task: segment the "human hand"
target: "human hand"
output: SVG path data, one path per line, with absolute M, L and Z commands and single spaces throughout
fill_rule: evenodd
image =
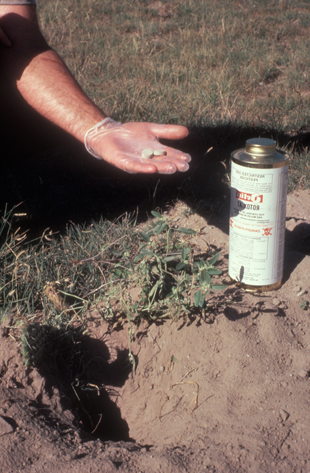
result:
M 9 47 L 13 46 L 12 45 L 11 41 L 10 40 L 5 33 L 1 27 L 0 28 L 0 44 L 1 42 L 4 46 Z
M 187 127 L 175 125 L 163 125 L 154 123 L 132 122 L 122 124 L 109 118 L 107 118 L 96 125 L 86 133 L 84 141 L 87 151 L 98 159 L 103 159 L 113 165 L 129 173 L 152 173 L 171 174 L 177 171 L 184 172 L 188 170 L 191 157 L 187 154 L 173 148 L 162 145 L 158 140 L 160 138 L 171 140 L 185 138 L 188 134 Z M 153 156 L 149 159 L 142 157 L 142 151 L 149 149 L 164 153 L 158 156 Z

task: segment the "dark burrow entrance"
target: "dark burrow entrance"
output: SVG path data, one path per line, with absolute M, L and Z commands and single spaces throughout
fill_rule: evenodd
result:
M 62 409 L 71 410 L 74 415 L 74 422 L 76 427 L 94 437 L 104 441 L 134 441 L 130 438 L 128 424 L 121 416 L 120 410 L 113 399 L 117 399 L 117 389 L 123 385 L 131 372 L 132 367 L 128 360 L 128 350 L 118 350 L 114 360 L 110 361 L 110 353 L 105 342 L 83 334 L 81 328 L 72 330 L 57 328 L 32 322 L 27 328 L 23 337 L 23 352 L 26 363 L 30 366 L 36 367 L 41 376 L 45 379 L 45 390 L 51 398 L 55 389 L 60 395 L 60 401 Z M 36 399 L 37 405 L 41 404 L 40 399 Z

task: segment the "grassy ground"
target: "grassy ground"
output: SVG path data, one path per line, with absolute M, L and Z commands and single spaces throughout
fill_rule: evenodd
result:
M 16 126 L 6 124 L 3 149 L 4 160 L 0 192 L 3 219 L 0 274 L 2 318 L 24 327 L 33 322 L 67 326 L 82 320 L 84 312 L 98 296 L 108 301 L 114 298 L 108 291 L 117 275 L 109 270 L 112 262 L 124 265 L 126 260 L 120 254 L 140 253 L 147 241 L 137 239 L 135 224 L 137 218 L 148 219 L 151 210 L 172 205 L 178 199 L 184 200 L 192 210 L 205 214 L 227 198 L 230 151 L 244 146 L 246 138 L 260 136 L 273 137 L 282 148 L 291 151 L 290 189 L 309 187 L 310 99 L 309 83 L 310 71 L 310 21 L 309 2 L 228 0 L 150 1 L 64 0 L 60 2 L 47 0 L 38 6 L 41 27 L 50 43 L 62 56 L 84 89 L 109 116 L 121 121 L 144 120 L 188 125 L 192 133 L 179 146 L 193 156 L 191 171 L 185 175 L 165 177 L 141 177 L 125 175 L 89 158 L 80 145 L 42 121 L 24 106 L 19 118 L 21 138 L 16 141 Z M 145 300 L 146 307 L 153 295 L 158 299 L 161 280 L 159 272 L 168 270 L 159 263 L 172 251 L 179 251 L 175 264 L 186 263 L 188 272 L 203 284 L 210 285 L 211 281 L 195 259 L 187 262 L 187 255 L 177 241 L 161 252 L 156 275 Z M 19 232 L 14 233 L 18 225 L 36 235 L 45 234 L 34 242 L 23 242 Z M 200 294 L 193 288 L 192 308 L 201 307 Z M 10 215 L 3 210 L 21 202 L 21 206 Z M 167 308 L 166 292 L 162 307 L 157 307 L 159 317 Z M 105 247 L 115 252 L 106 260 Z M 166 240 L 169 223 L 162 229 Z M 131 259 L 131 270 L 139 270 Z M 135 315 L 144 308 L 137 305 Z M 49 232 L 61 231 L 61 236 Z
M 42 27 L 50 41 L 66 60 L 71 70 L 88 93 L 115 118 L 122 120 L 135 119 L 175 122 L 190 125 L 208 125 L 222 120 L 290 131 L 309 126 L 309 31 L 310 15 L 308 2 L 268 1 L 207 1 L 203 0 L 162 2 L 158 1 L 123 1 L 112 4 L 104 0 L 100 2 L 68 0 L 60 3 L 48 1 L 41 5 L 39 12 Z

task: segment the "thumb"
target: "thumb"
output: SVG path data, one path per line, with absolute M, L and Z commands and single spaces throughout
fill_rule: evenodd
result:
M 189 135 L 189 131 L 185 126 L 177 125 L 166 125 L 153 123 L 149 123 L 149 131 L 158 138 L 176 140 L 184 138 Z

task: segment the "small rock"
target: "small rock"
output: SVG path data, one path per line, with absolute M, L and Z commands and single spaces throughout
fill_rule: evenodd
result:
M 288 307 L 286 303 L 282 301 L 280 305 L 279 304 L 279 309 L 286 310 Z
M 14 430 L 14 429 L 11 424 L 9 424 L 1 415 L 0 417 L 0 436 L 2 436 L 6 434 L 12 433 Z
M 306 378 L 309 377 L 309 371 L 304 370 L 300 370 L 298 374 L 298 376 L 302 378 Z
M 275 457 L 278 455 L 279 451 L 274 445 L 272 448 L 271 446 L 270 453 Z M 274 464 L 274 462 L 270 463 L 273 464 Z
M 280 411 L 280 416 L 283 422 L 285 422 L 289 417 L 289 413 L 282 409 Z
M 278 312 L 278 307 L 275 305 L 269 302 L 265 302 L 263 307 L 263 311 L 266 312 Z
M 72 452 L 64 456 L 64 460 L 67 462 L 70 462 L 76 459 L 77 459 L 78 455 L 78 453 L 76 452 Z
M 273 301 L 272 301 L 275 306 L 279 306 L 281 303 L 281 302 L 278 298 L 274 298 Z
M 291 219 L 287 220 L 286 225 L 287 230 L 292 231 L 293 231 L 296 226 L 297 222 L 296 224 L 296 219 L 294 218 L 289 218 Z

